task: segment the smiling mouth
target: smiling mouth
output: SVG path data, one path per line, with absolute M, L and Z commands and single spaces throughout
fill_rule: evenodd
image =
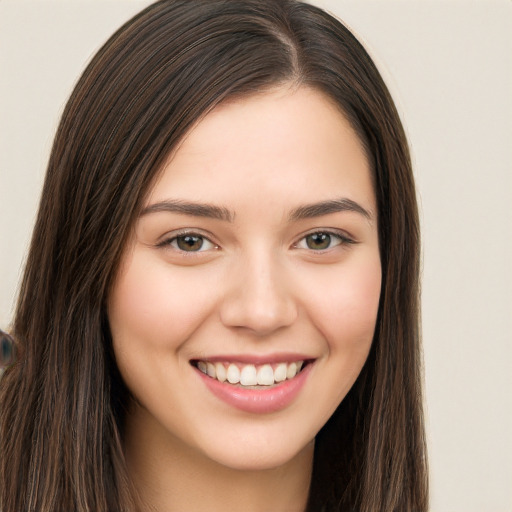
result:
M 244 364 L 221 362 L 213 362 L 202 360 L 195 360 L 190 363 L 204 374 L 222 383 L 230 384 L 237 387 L 252 389 L 267 389 L 288 380 L 294 379 L 306 366 L 312 362 L 311 360 L 256 365 L 252 364 Z

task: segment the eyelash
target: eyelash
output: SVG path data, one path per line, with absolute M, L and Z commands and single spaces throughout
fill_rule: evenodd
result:
M 296 248 L 301 249 L 310 250 L 316 253 L 322 253 L 331 249 L 338 246 L 353 244 L 357 243 L 354 239 L 350 237 L 345 233 L 337 230 L 332 230 L 326 229 L 324 230 L 320 229 L 318 230 L 312 231 L 301 236 L 301 237 L 293 246 Z M 326 248 L 314 250 L 309 247 L 299 247 L 299 244 L 304 241 L 306 243 L 307 238 L 314 235 L 321 235 L 328 236 L 331 242 L 333 237 L 339 241 L 334 246 L 330 246 Z
M 187 251 L 182 249 L 174 244 L 178 244 L 178 239 L 188 237 L 197 238 L 207 242 L 213 246 L 206 250 L 217 249 L 220 247 L 210 240 L 211 239 L 203 234 L 190 230 L 183 230 L 185 231 L 176 232 L 170 237 L 163 240 L 157 244 L 157 247 L 171 247 L 178 252 L 188 256 L 194 256 L 198 253 L 205 252 L 204 250 Z M 200 249 L 201 249 L 203 244 L 202 243 Z
M 357 243 L 354 239 L 350 238 L 346 233 L 335 230 L 324 229 L 326 230 L 316 230 L 302 235 L 298 241 L 292 245 L 292 248 L 309 250 L 315 253 L 322 253 L 338 246 L 353 244 Z M 219 246 L 212 241 L 206 236 L 195 231 L 186 230 L 180 232 L 174 233 L 172 237 L 167 238 L 157 244 L 157 247 L 171 247 L 178 252 L 184 255 L 191 256 L 195 256 L 200 253 L 219 248 Z M 333 246 L 329 243 L 329 247 L 318 249 L 313 249 L 309 247 L 300 247 L 299 244 L 304 241 L 307 245 L 307 238 L 315 235 L 323 235 L 329 237 L 330 243 L 334 237 L 338 242 Z M 178 247 L 179 239 L 188 237 L 201 239 L 203 241 L 198 250 L 188 251 Z M 208 249 L 203 249 L 204 241 L 212 245 Z

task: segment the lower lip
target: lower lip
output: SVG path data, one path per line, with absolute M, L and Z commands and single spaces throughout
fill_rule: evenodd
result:
M 197 370 L 199 375 L 212 394 L 229 405 L 246 412 L 257 414 L 263 414 L 276 412 L 285 408 L 291 404 L 297 396 L 304 385 L 308 377 L 313 364 L 310 363 L 298 374 L 293 379 L 287 380 L 268 389 L 246 389 L 227 383 L 223 383 Z

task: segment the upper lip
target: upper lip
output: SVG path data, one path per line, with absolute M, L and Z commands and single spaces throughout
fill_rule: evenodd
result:
M 191 359 L 191 361 L 205 361 L 214 363 L 219 362 L 224 362 L 259 365 L 278 363 L 288 363 L 302 361 L 311 361 L 317 358 L 308 355 L 297 353 L 275 353 L 266 355 L 258 354 L 222 354 L 207 356 L 203 356 Z

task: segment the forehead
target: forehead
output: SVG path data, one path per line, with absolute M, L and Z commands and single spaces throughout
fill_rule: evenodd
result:
M 288 201 L 305 202 L 328 199 L 334 196 L 351 196 L 374 207 L 374 197 L 369 165 L 362 143 L 346 118 L 332 101 L 316 90 L 303 87 L 297 89 L 281 88 L 219 105 L 194 126 L 167 161 L 148 199 L 147 204 L 176 197 L 244 206 L 248 199 L 256 197 L 270 201 L 280 201 L 284 206 Z

